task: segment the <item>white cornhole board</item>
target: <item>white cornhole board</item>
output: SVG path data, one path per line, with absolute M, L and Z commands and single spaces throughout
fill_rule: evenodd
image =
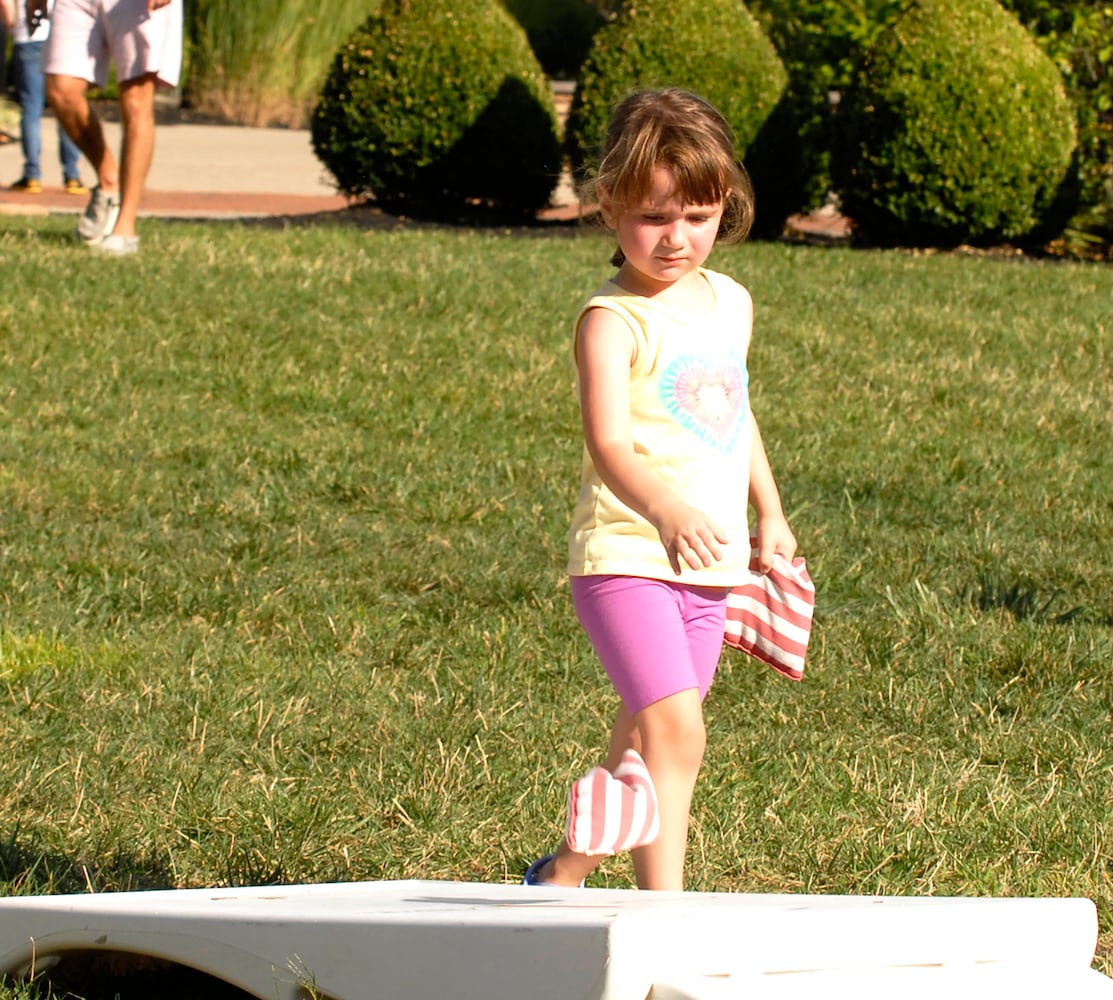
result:
M 1098 932 L 1095 906 L 1087 899 L 914 898 L 574 890 L 468 883 L 399 881 L 214 890 L 183 890 L 0 899 L 0 974 L 20 976 L 67 952 L 92 950 L 151 956 L 204 972 L 264 1000 L 671 1000 L 790 1000 L 847 994 L 866 1000 L 1034 998 L 1113 1000 L 1113 981 L 1090 968 Z

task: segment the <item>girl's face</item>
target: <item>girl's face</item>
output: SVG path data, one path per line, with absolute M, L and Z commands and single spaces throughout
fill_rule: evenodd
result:
M 626 259 L 617 278 L 622 286 L 635 293 L 649 295 L 663 291 L 692 274 L 706 261 L 714 246 L 724 209 L 723 202 L 705 205 L 685 204 L 677 192 L 672 171 L 666 167 L 657 167 L 654 172 L 652 188 L 643 204 L 626 207 L 616 215 L 605 196 L 601 198 L 601 208 L 607 225 L 615 231 L 619 245 Z

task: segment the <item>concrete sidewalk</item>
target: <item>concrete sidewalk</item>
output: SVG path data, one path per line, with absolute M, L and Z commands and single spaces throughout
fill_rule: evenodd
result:
M 176 123 L 158 125 L 154 159 L 141 206 L 140 216 L 219 218 L 311 214 L 347 208 L 348 200 L 337 194 L 312 150 L 308 130 L 249 128 L 206 124 Z M 35 196 L 10 191 L 8 186 L 22 175 L 23 161 L 18 141 L 0 146 L 0 214 L 15 215 L 83 211 L 87 198 L 64 194 L 57 156 L 56 123 L 48 117 L 43 124 L 43 193 Z M 121 131 L 119 123 L 104 121 L 106 138 L 111 148 L 118 151 Z M 82 176 L 88 185 L 95 179 L 91 167 L 82 160 Z
M 350 200 L 334 191 L 327 172 L 312 150 L 309 130 L 203 124 L 175 121 L 158 125 L 154 158 L 141 203 L 140 216 L 170 218 L 238 218 L 315 215 L 348 209 Z M 46 117 L 43 124 L 43 194 L 29 195 L 7 190 L 22 174 L 22 155 L 18 141 L 0 147 L 0 216 L 82 212 L 88 199 L 65 194 L 57 154 L 56 122 Z M 537 214 L 540 221 L 566 221 L 579 217 L 579 207 L 567 176 L 563 177 L 552 197 L 551 207 Z M 103 123 L 110 149 L 119 150 L 120 124 L 106 119 Z M 82 176 L 88 185 L 94 181 L 93 169 L 82 159 Z

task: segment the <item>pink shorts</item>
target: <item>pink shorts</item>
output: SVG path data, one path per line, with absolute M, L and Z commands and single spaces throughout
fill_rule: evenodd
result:
M 727 589 L 694 586 L 638 577 L 612 576 L 572 576 L 571 591 L 577 615 L 626 708 L 633 714 L 662 699 L 685 690 L 698 689 L 701 700 L 709 691 L 716 671 L 723 643 Z
M 79 78 L 102 87 L 107 83 L 109 58 L 115 64 L 117 80 L 124 83 L 153 72 L 159 86 L 173 88 L 179 81 L 182 57 L 183 11 L 182 0 L 173 0 L 166 6 L 148 14 L 146 0 L 56 0 L 51 17 L 51 30 L 45 48 L 43 73 Z

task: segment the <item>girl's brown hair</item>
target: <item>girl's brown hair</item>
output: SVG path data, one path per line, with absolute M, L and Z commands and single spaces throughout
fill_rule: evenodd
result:
M 677 192 L 685 204 L 703 205 L 724 202 L 724 209 L 718 240 L 728 243 L 742 242 L 749 233 L 754 217 L 753 191 L 747 174 L 736 158 L 734 134 L 722 114 L 703 98 L 678 88 L 637 90 L 623 98 L 614 108 L 597 169 L 582 190 L 582 201 L 604 198 L 611 203 L 615 214 L 644 202 L 651 192 L 654 169 L 667 166 L 675 177 Z

